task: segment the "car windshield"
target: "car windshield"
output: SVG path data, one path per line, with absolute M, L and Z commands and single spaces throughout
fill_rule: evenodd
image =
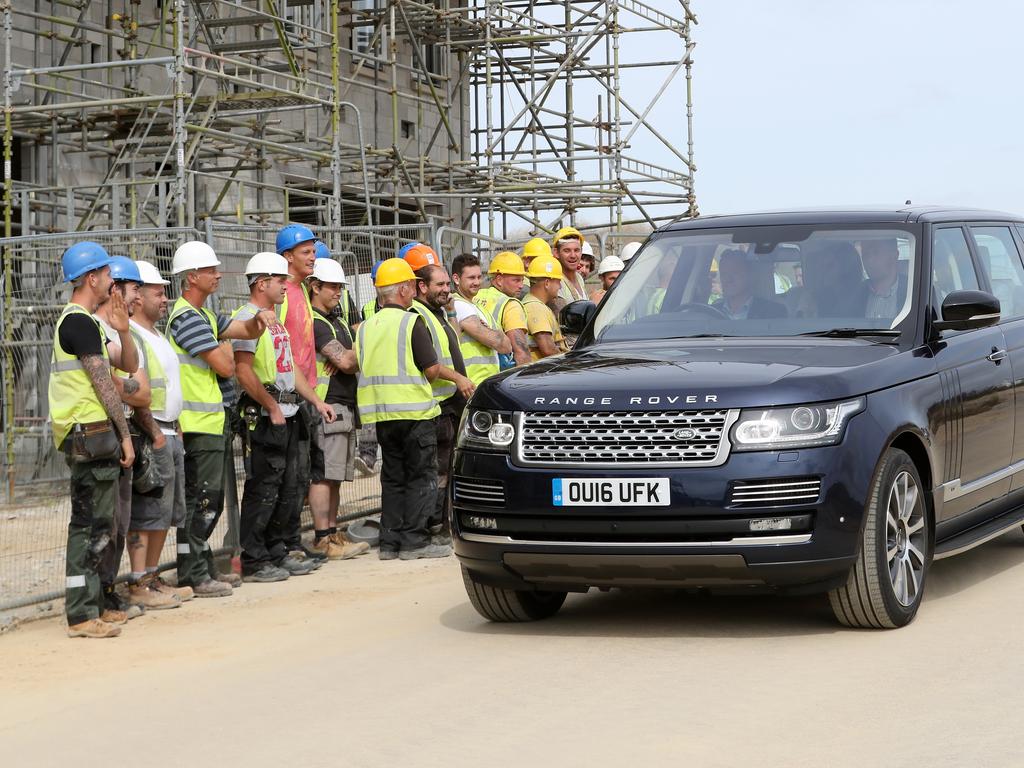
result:
M 806 225 L 670 231 L 652 237 L 617 280 L 594 321 L 594 339 L 602 341 L 681 338 L 707 336 L 858 336 L 883 341 L 898 337 L 911 318 L 917 259 L 916 239 L 912 231 L 896 228 L 841 228 Z

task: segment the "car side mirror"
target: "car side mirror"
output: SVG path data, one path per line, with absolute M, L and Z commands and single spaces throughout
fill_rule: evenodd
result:
M 565 333 L 578 336 L 590 322 L 598 310 L 596 304 L 588 300 L 579 300 L 570 303 L 562 308 L 559 319 L 561 328 Z
M 935 331 L 954 330 L 961 331 L 982 328 L 996 324 L 1000 317 L 1000 303 L 997 297 L 987 292 L 975 290 L 960 290 L 949 293 L 944 299 L 941 306 L 941 320 L 933 321 L 932 326 Z

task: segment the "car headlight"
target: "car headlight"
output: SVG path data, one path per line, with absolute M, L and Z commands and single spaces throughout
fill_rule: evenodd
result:
M 775 450 L 833 445 L 841 441 L 848 421 L 865 408 L 865 401 L 862 397 L 846 401 L 768 409 L 744 409 L 733 427 L 731 437 L 733 451 Z
M 507 451 L 515 436 L 515 428 L 512 423 L 512 413 L 474 409 L 466 409 L 462 416 L 457 443 L 457 447 L 472 449 L 503 452 Z

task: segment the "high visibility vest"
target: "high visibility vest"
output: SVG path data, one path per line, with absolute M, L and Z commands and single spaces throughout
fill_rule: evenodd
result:
M 459 333 L 460 347 L 463 356 L 467 376 L 475 385 L 479 385 L 485 379 L 499 372 L 499 363 L 498 354 L 492 349 L 460 329 Z M 474 304 L 460 295 L 454 295 L 453 298 L 456 303 L 460 302 L 474 308 L 474 316 L 479 317 Z
M 166 375 L 160 359 L 152 345 L 137 331 L 131 329 L 131 334 L 138 349 L 142 351 L 145 359 L 145 370 L 150 384 L 151 392 L 150 411 L 164 411 L 166 406 Z
M 362 313 L 364 321 L 376 313 L 377 309 L 377 301 L 375 297 L 365 303 L 362 308 Z
M 511 299 L 506 295 L 493 286 L 489 286 L 480 290 L 474 298 L 472 302 L 479 307 L 492 319 L 495 328 L 504 331 L 502 318 L 505 307 Z
M 321 352 L 316 351 L 316 363 L 317 379 L 315 389 L 318 396 L 322 401 L 326 396 L 330 381 L 330 377 L 326 369 L 327 359 Z M 325 323 L 329 328 L 334 339 L 337 339 L 337 333 L 335 325 L 326 317 L 317 310 L 313 309 L 314 325 L 318 319 Z
M 440 321 L 429 308 L 417 300 L 414 300 L 412 307 L 424 320 L 430 332 L 435 352 L 442 365 L 454 369 L 454 364 L 451 354 L 449 339 L 448 335 Z M 438 377 L 430 383 L 436 401 L 440 403 L 452 397 L 458 391 L 455 383 Z
M 223 434 L 225 417 L 223 400 L 216 373 L 204 359 L 190 354 L 177 344 L 170 331 L 173 321 L 180 315 L 189 310 L 197 310 L 210 326 L 214 339 L 218 338 L 216 316 L 205 307 L 195 308 L 182 296 L 176 302 L 168 319 L 166 336 L 179 360 L 183 405 L 179 421 L 183 433 Z
M 360 325 L 355 343 L 355 349 L 359 366 L 357 393 L 357 404 L 363 424 L 397 420 L 428 420 L 440 415 L 440 409 L 435 400 L 429 381 L 415 365 L 412 347 L 412 336 L 417 314 L 386 306 Z
M 253 361 L 253 370 L 261 384 L 269 386 L 275 385 L 277 373 L 277 355 L 270 331 L 265 329 L 258 339 Z M 242 305 L 231 314 L 233 319 L 239 314 L 246 305 Z
M 58 449 L 75 424 L 85 424 L 103 421 L 109 417 L 78 357 L 65 352 L 59 342 L 60 327 L 65 318 L 72 314 L 84 314 L 94 322 L 102 340 L 103 332 L 99 324 L 85 308 L 75 303 L 69 303 L 64 309 L 55 326 L 48 390 L 48 399 L 54 442 Z M 109 359 L 105 344 L 101 343 L 102 356 L 109 367 Z
M 349 309 L 350 301 L 348 288 L 347 287 L 342 290 L 341 300 L 339 304 L 340 310 L 340 318 L 348 330 L 351 336 L 351 326 L 349 314 Z

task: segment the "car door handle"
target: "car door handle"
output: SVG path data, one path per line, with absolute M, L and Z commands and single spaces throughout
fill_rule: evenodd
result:
M 993 347 L 991 353 L 985 358 L 997 364 L 998 364 L 1003 360 L 1007 358 L 1008 354 L 1006 350 L 1000 349 Z

